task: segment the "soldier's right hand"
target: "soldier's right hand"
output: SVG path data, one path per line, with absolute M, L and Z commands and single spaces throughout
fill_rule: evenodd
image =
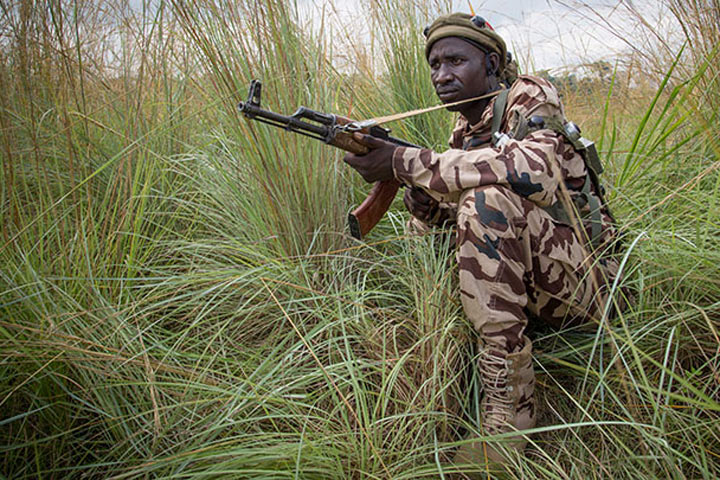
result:
M 436 215 L 439 207 L 439 203 L 420 188 L 414 187 L 405 190 L 403 200 L 406 207 L 413 216 L 423 221 L 428 222 Z

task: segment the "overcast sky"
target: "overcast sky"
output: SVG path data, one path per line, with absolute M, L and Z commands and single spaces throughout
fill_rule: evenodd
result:
M 455 11 L 470 12 L 471 4 L 475 13 L 486 18 L 506 41 L 509 49 L 519 61 L 522 71 L 531 72 L 604 60 L 614 64 L 615 59 L 631 50 L 629 44 L 641 43 L 641 31 L 646 33 L 647 29 L 639 28 L 637 18 L 628 14 L 628 9 L 633 8 L 640 12 L 646 25 L 656 27 L 664 36 L 671 37 L 671 31 L 678 28 L 662 10 L 663 0 L 454 0 Z M 326 11 L 331 25 L 341 30 L 356 32 L 357 43 L 368 37 L 369 5 L 373 0 L 286 0 L 297 3 L 302 19 L 319 24 L 320 12 Z M 145 0 L 128 0 L 137 8 Z M 617 33 L 622 31 L 622 39 Z
M 470 2 L 475 13 L 484 16 L 507 42 L 509 48 L 519 60 L 524 71 L 529 72 L 545 69 L 553 69 L 567 65 L 576 65 L 602 59 L 613 63 L 617 56 L 628 52 L 633 34 L 637 29 L 626 8 L 635 6 L 650 24 L 661 21 L 660 0 L 587 0 L 583 2 L 572 0 L 489 0 L 481 1 L 455 0 L 456 11 L 470 12 Z M 325 2 L 332 1 L 339 15 L 332 21 L 342 24 L 358 26 L 367 15 L 368 10 L 367 3 L 354 0 L 298 0 L 303 15 L 316 14 Z M 624 39 L 612 34 L 612 30 L 624 32 Z

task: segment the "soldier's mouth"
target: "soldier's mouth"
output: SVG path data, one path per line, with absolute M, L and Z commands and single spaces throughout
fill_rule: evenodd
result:
M 437 91 L 437 95 L 444 103 L 453 99 L 457 96 L 458 90 L 452 89 L 454 90 L 449 90 Z

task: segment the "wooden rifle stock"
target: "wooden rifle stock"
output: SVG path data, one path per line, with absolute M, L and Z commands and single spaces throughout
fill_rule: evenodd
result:
M 401 185 L 397 180 L 394 179 L 375 183 L 366 199 L 354 210 L 348 216 L 348 222 L 351 234 L 355 239 L 362 239 L 382 218 L 388 210 Z M 332 145 L 355 154 L 362 155 L 368 153 L 369 149 L 365 146 L 354 140 L 351 134 L 342 132 L 337 134 L 330 143 Z M 344 125 L 351 122 L 347 117 L 336 116 L 337 125 Z M 371 134 L 368 129 L 363 129 L 359 132 L 366 134 Z
M 261 94 L 261 83 L 257 80 L 252 80 L 247 101 L 239 103 L 239 109 L 247 118 L 317 139 L 341 149 L 359 155 L 363 155 L 369 152 L 368 147 L 356 141 L 352 136 L 355 131 L 381 138 L 399 146 L 414 147 L 419 146 L 389 136 L 389 130 L 376 126 L 368 128 L 342 128 L 352 122 L 349 118 L 318 112 L 301 106 L 292 116 L 285 116 L 260 108 Z M 361 205 L 349 214 L 348 220 L 351 233 L 354 238 L 361 239 L 375 226 L 388 210 L 401 184 L 396 179 L 377 182 Z
M 388 210 L 401 185 L 397 180 L 393 179 L 375 183 L 369 194 L 359 207 L 352 211 L 348 216 L 348 221 L 351 233 L 354 238 L 361 239 L 375 226 Z

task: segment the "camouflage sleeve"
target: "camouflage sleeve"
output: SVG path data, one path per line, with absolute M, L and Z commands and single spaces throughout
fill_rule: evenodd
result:
M 455 222 L 457 211 L 457 203 L 452 203 L 440 202 L 434 210 L 430 212 L 430 217 L 426 220 L 419 219 L 417 220 L 425 223 L 429 226 L 436 226 L 440 227 L 447 226 L 454 224 Z
M 411 213 L 411 215 L 406 227 L 409 232 L 413 234 L 424 234 L 430 232 L 436 227 L 444 228 L 453 226 L 456 222 L 457 210 L 457 204 L 453 203 L 440 203 L 437 209 L 432 214 L 431 218 L 424 220 L 417 217 Z
M 458 193 L 467 189 L 486 185 L 499 184 L 507 186 L 517 193 L 541 206 L 549 206 L 555 202 L 559 179 L 552 163 L 562 159 L 565 149 L 564 142 L 555 132 L 546 129 L 534 132 L 519 141 L 511 140 L 502 147 L 485 147 L 469 151 L 457 149 L 462 143 L 459 133 L 463 125 L 460 120 L 451 138 L 451 149 L 443 153 L 437 153 L 428 149 L 398 148 L 393 157 L 393 168 L 397 179 L 407 184 L 418 186 L 435 193 L 434 197 L 442 201 L 451 201 L 456 199 Z M 531 115 L 564 117 L 558 94 L 549 82 L 535 77 L 521 76 L 508 93 L 508 102 L 501 131 L 510 131 L 520 115 L 528 119 Z
M 563 150 L 562 142 L 555 133 L 549 130 L 540 130 L 529 135 L 521 141 L 511 140 L 501 148 L 487 147 L 469 151 L 451 149 L 441 154 L 428 149 L 399 147 L 393 157 L 393 166 L 396 178 L 402 182 L 444 195 L 463 191 L 467 189 L 486 185 L 499 184 L 506 185 L 514 191 L 541 206 L 548 206 L 554 203 L 558 182 L 551 163 L 556 155 L 561 155 Z
M 430 224 L 436 226 L 446 226 L 454 224 L 456 219 L 457 213 L 457 203 L 451 203 L 441 202 L 438 207 L 438 211 L 437 212 L 430 221 Z

